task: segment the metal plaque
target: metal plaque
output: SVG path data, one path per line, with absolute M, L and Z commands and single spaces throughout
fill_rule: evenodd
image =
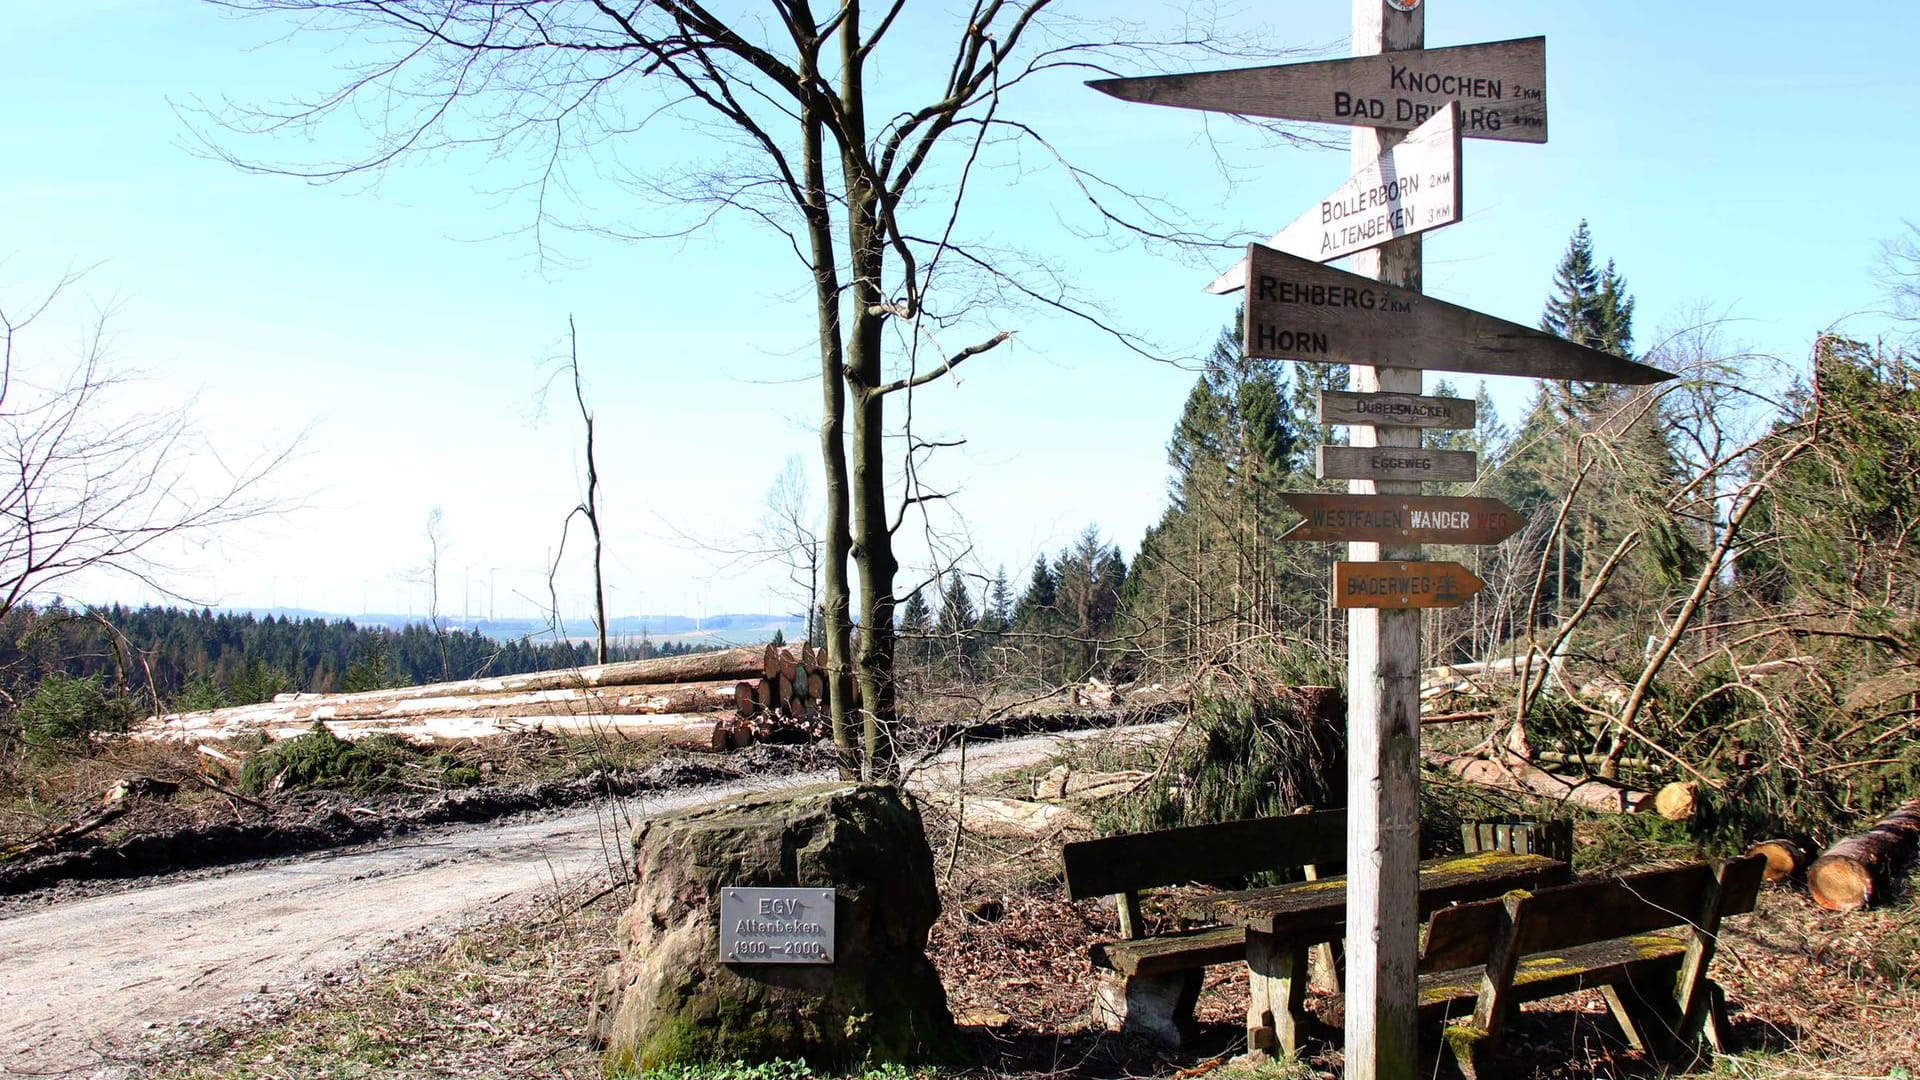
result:
M 732 887 L 722 889 L 720 911 L 720 959 L 730 963 L 832 963 L 835 950 L 835 890 L 810 888 Z

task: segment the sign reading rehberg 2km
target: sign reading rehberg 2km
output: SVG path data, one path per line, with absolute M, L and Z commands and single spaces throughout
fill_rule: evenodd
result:
M 1392 544 L 1444 544 L 1489 545 L 1499 543 L 1522 527 L 1520 515 L 1498 499 L 1479 497 L 1429 497 L 1390 495 L 1282 493 L 1280 498 L 1305 518 L 1279 537 L 1282 541 L 1344 541 Z
M 1325 263 L 1399 238 L 1458 222 L 1461 217 L 1460 129 L 1458 104 L 1450 102 L 1404 140 L 1358 171 L 1342 185 L 1268 241 L 1267 245 Z M 1247 265 L 1243 261 L 1208 285 L 1207 292 L 1221 294 L 1245 287 Z
M 1399 129 L 1414 129 L 1452 101 L 1460 102 L 1462 131 L 1467 137 L 1538 143 L 1547 142 L 1544 36 L 1436 49 L 1396 51 L 1318 62 L 1184 74 L 1093 80 L 1086 85 L 1123 100 L 1184 108 L 1290 120 Z
M 1245 305 L 1245 350 L 1250 357 L 1639 385 L 1672 379 L 1673 374 L 1536 330 L 1257 244 L 1249 245 L 1249 287 Z

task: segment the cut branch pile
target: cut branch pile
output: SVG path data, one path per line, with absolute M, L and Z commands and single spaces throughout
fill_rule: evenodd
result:
M 150 717 L 131 734 L 142 739 L 225 740 L 259 732 L 275 740 L 299 735 L 318 723 L 345 740 L 387 733 L 417 743 L 447 743 L 525 732 L 592 735 L 706 751 L 739 748 L 793 726 L 808 727 L 817 716 L 826 683 L 810 647 L 780 648 L 770 645 L 517 675 L 344 694 L 282 694 L 269 703 Z

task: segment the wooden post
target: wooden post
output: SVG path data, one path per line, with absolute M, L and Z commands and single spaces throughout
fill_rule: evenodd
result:
M 1345 1018 L 1345 1076 L 1351 1080 L 1412 1080 L 1416 1072 L 1416 1036 L 1418 925 L 1418 735 L 1421 614 L 1418 610 L 1349 609 L 1349 692 L 1348 977 Z M 1352 48 L 1355 56 L 1424 47 L 1424 9 L 1418 0 L 1353 0 Z M 1353 272 L 1416 291 L 1422 287 L 1422 242 L 1414 235 L 1353 256 Z M 1351 390 L 1419 395 L 1424 391 L 1420 370 L 1354 364 Z M 1387 129 L 1354 127 L 1351 154 L 1356 169 L 1366 166 L 1402 136 Z M 1421 429 L 1382 425 L 1351 428 L 1355 445 L 1418 447 Z M 1350 543 L 1349 560 L 1420 559 L 1420 547 Z M 1350 481 L 1353 493 L 1420 494 L 1418 481 Z

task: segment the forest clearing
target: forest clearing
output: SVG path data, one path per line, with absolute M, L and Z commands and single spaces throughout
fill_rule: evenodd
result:
M 0 80 L 21 101 L 22 180 L 0 179 L 32 263 L 0 292 L 0 1004 L 0 1072 L 125 1077 L 596 1075 L 671 1080 L 1301 1077 L 1377 1080 L 1706 1076 L 1912 1079 L 1920 1058 L 1920 228 L 1874 200 L 1832 197 L 1920 169 L 1899 108 L 1904 75 L 1861 13 L 1548 8 L 1517 15 L 1479 0 L 1313 0 L 1273 12 L 1060 0 L 979 0 L 950 9 L 854 0 L 217 0 L 183 9 L 53 10 L 0 23 L 45 43 Z M 152 305 L 151 370 L 129 366 L 101 262 L 40 259 L 120 243 Z

